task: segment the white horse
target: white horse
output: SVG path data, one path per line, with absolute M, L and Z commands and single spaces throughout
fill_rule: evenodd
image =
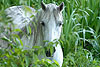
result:
M 28 37 L 27 38 L 24 34 L 23 36 L 21 35 L 20 34 L 24 47 L 24 49 L 27 49 L 26 45 L 27 46 L 28 44 L 29 48 L 30 48 L 35 45 L 41 46 L 40 45 L 44 46 L 44 42 L 42 41 L 44 40 L 48 40 L 50 42 L 54 40 L 54 39 L 58 40 L 60 38 L 62 26 L 63 22 L 62 11 L 64 7 L 64 3 L 62 3 L 58 6 L 54 4 L 45 4 L 42 2 L 41 1 L 41 6 L 42 8 L 36 13 L 35 9 L 32 8 L 27 6 L 14 6 L 7 9 L 6 8 L 6 12 L 9 18 L 10 16 L 11 18 L 11 19 L 16 26 L 14 27 L 16 28 L 23 29 L 21 30 L 26 31 L 24 27 L 26 26 L 30 26 L 32 30 L 32 32 L 30 36 Z M 52 59 L 57 61 L 59 63 L 60 67 L 62 66 L 63 60 L 63 54 L 62 49 L 59 43 L 56 47 L 56 45 L 53 45 L 55 49 L 55 51 L 53 55 Z M 36 24 L 36 28 L 37 26 L 36 30 L 35 28 L 31 21 L 34 21 Z M 31 16 L 33 15 L 36 17 L 34 18 L 29 16 Z M 45 43 L 46 46 L 48 44 L 46 43 Z M 27 10 L 28 8 L 28 12 Z

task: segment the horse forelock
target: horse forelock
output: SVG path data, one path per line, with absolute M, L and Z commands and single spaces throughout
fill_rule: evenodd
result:
M 47 8 L 46 6 L 47 10 L 48 11 L 52 12 L 57 9 L 57 5 L 55 4 L 47 4 Z
M 41 9 L 40 10 L 40 15 L 39 13 L 40 17 L 38 18 L 41 22 L 42 21 L 44 17 L 46 21 L 47 20 L 48 20 L 47 23 L 51 18 L 50 19 L 51 16 L 55 18 L 55 21 L 59 21 L 59 17 L 61 20 L 63 19 L 62 14 L 62 12 L 59 12 L 57 9 L 58 6 L 55 4 L 47 4 L 46 6 L 46 10 L 45 11 Z

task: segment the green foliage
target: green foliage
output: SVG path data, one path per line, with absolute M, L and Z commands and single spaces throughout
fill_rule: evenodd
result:
M 63 29 L 61 37 L 62 38 L 58 41 L 61 43 L 63 50 L 64 56 L 64 60 L 63 67 L 68 67 L 66 66 L 73 67 L 99 67 L 100 65 L 100 0 L 58 0 L 42 0 L 46 3 L 54 3 L 58 5 L 62 2 L 64 2 L 64 5 L 65 7 L 63 11 L 63 20 L 64 24 L 63 25 Z M 0 49 L 0 67 L 29 67 L 27 66 L 34 67 L 59 67 L 56 61 L 54 62 L 56 63 L 50 63 L 51 61 L 45 58 L 44 58 L 41 60 L 39 60 L 38 55 L 42 53 L 45 53 L 45 47 L 38 46 L 34 46 L 33 49 L 25 50 L 23 50 L 23 44 L 20 38 L 17 34 L 12 34 L 11 33 L 10 38 L 5 37 L 3 38 L 2 39 L 8 42 L 10 42 L 9 45 L 12 48 L 8 49 Z M 36 9 L 37 10 L 42 7 L 40 6 L 41 0 L 4 0 L 0 0 L 0 33 L 9 34 L 9 33 L 14 31 L 15 32 L 22 32 L 21 30 L 17 29 L 12 30 L 8 25 L 10 23 L 13 25 L 9 18 L 6 18 L 6 16 L 4 12 L 5 9 L 11 6 L 18 5 L 27 5 L 32 7 Z M 47 49 L 51 48 L 50 49 L 52 55 L 53 49 L 52 47 L 51 47 L 53 43 L 51 42 L 50 41 L 50 46 L 47 46 L 46 50 Z M 28 34 L 31 34 L 31 28 L 29 27 L 27 27 Z M 26 6 L 26 10 L 27 10 L 31 11 L 29 10 Z M 36 52 L 35 49 L 38 49 Z M 14 45 L 16 42 L 16 46 Z M 21 45 L 21 46 L 19 45 L 20 43 Z M 7 32 L 4 32 L 5 31 Z
M 70 53 L 65 56 L 64 61 L 63 67 L 68 67 L 66 66 L 73 67 L 73 66 L 76 67 L 96 67 L 100 66 L 100 61 L 94 59 L 91 52 L 87 50 L 82 48 L 83 47 L 78 47 L 78 51 L 73 53 Z
M 28 50 L 23 50 L 20 48 L 14 48 L 12 49 L 7 50 L 9 49 L 0 49 L 0 53 L 1 51 L 0 56 L 0 66 L 5 67 L 3 66 L 8 67 L 30 67 L 28 66 L 33 67 L 44 67 L 51 66 L 49 67 L 55 66 L 56 67 L 58 66 L 54 63 L 51 64 L 50 62 L 52 61 L 48 59 L 43 58 L 45 59 L 39 60 L 38 56 L 34 53 L 34 49 Z

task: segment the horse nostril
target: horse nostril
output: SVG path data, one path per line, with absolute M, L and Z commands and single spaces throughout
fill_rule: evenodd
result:
M 47 57 L 51 57 L 52 55 L 50 51 L 50 49 L 46 51 L 46 55 Z M 54 46 L 53 49 L 53 55 L 55 51 L 56 51 Z
M 49 57 L 51 56 L 50 49 L 47 51 L 46 52 L 46 56 Z

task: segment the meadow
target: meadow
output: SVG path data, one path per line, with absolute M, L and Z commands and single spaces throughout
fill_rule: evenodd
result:
M 63 66 L 61 67 L 99 67 L 100 65 L 100 0 L 43 0 L 46 4 L 50 3 L 54 3 L 58 5 L 62 2 L 64 2 L 63 19 L 63 25 L 62 34 L 59 40 L 60 43 L 62 47 L 64 56 Z M 55 63 L 48 63 L 51 62 L 50 60 L 46 59 L 38 60 L 40 59 L 36 56 L 45 50 L 44 47 L 38 47 L 40 46 L 33 47 L 33 49 L 27 50 L 22 50 L 22 47 L 19 46 L 19 42 L 16 41 L 16 38 L 20 40 L 20 44 L 22 42 L 19 36 L 17 35 L 12 34 L 10 35 L 9 35 L 13 40 L 16 44 L 17 45 L 13 45 L 13 43 L 11 43 L 8 45 L 12 48 L 8 49 L 4 49 L 0 48 L 0 67 L 59 67 L 58 63 L 55 60 Z M 5 29 L 6 31 L 5 35 L 6 34 L 7 34 L 14 31 L 22 31 L 18 29 L 12 30 L 8 26 L 9 23 L 13 23 L 11 21 L 10 22 L 8 17 L 7 19 L 4 11 L 5 9 L 10 7 L 13 6 L 23 5 L 30 6 L 36 9 L 37 10 L 41 8 L 41 0 L 0 0 L 0 34 L 4 32 Z M 9 42 L 13 41 L 9 38 L 1 38 L 4 40 Z M 37 54 L 35 51 L 34 51 L 34 48 L 38 48 Z M 30 27 L 28 30 L 30 31 Z

